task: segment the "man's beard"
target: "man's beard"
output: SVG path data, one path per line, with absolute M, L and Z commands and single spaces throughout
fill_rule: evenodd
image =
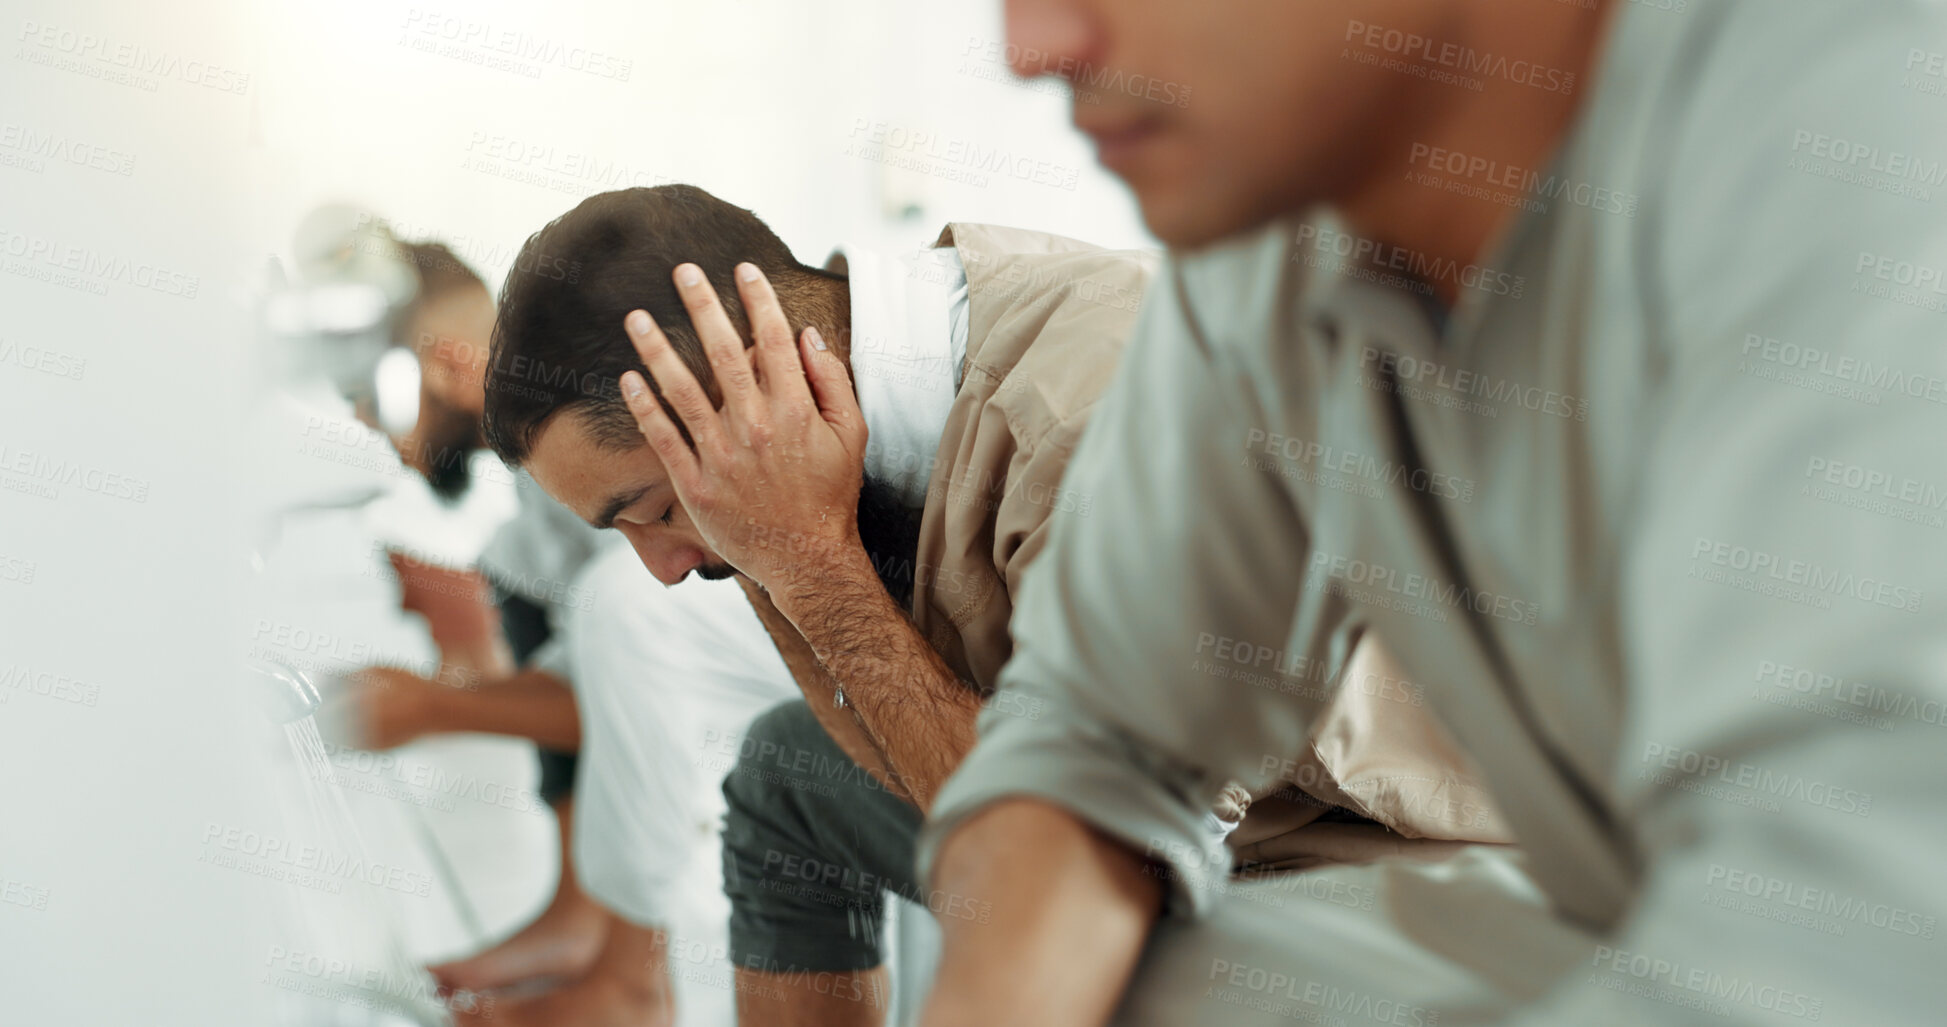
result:
M 427 434 L 420 442 L 426 449 L 424 475 L 432 491 L 444 501 L 452 504 L 466 493 L 471 483 L 470 463 L 473 452 L 483 447 L 484 441 L 478 419 L 454 408 L 435 404 L 427 408 L 426 413 L 430 415 Z

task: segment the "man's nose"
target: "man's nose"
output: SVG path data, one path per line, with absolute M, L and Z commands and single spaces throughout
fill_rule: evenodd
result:
M 1014 73 L 1024 78 L 1046 75 L 1069 77 L 1079 73 L 1086 62 L 1090 36 L 1090 22 L 1083 4 L 1072 0 L 1006 0 L 1005 17 L 1008 61 Z
M 654 577 L 665 585 L 672 586 L 682 581 L 700 561 L 700 557 L 685 546 L 659 538 L 658 534 L 646 528 L 618 525 L 644 565 Z

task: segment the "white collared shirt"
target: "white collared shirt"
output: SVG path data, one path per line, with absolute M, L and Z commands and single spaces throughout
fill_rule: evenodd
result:
M 928 248 L 892 256 L 844 246 L 833 255 L 848 276 L 851 302 L 851 365 L 855 389 L 869 433 L 864 466 L 865 476 L 893 487 L 912 510 L 922 509 L 942 432 L 962 375 L 968 336 L 968 286 L 964 269 L 955 247 Z

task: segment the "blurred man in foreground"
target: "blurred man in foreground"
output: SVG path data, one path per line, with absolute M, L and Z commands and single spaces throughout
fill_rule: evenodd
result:
M 1943 841 L 1940 749 L 1923 712 L 1941 705 L 1943 549 L 1929 504 L 1940 490 L 1947 224 L 1918 203 L 1943 163 L 1943 12 L 1937 5 L 1561 4 L 1549 0 L 1172 4 L 1013 0 L 1008 49 L 1018 71 L 1073 79 L 1077 119 L 1177 256 L 1064 482 L 1116 516 L 1060 524 L 1024 594 L 999 699 L 1045 704 L 1039 721 L 987 713 L 980 742 L 936 801 L 921 853 L 933 888 L 993 904 L 991 923 L 950 922 L 927 1024 L 1527 1023 L 1667 1023 L 1699 1010 L 1744 1021 L 1912 1022 L 1943 1001 L 1936 957 L 1924 940 L 1947 901 L 1927 862 Z M 1213 636 L 1320 656 L 1361 628 L 1377 631 L 1487 778 L 1526 858 L 1477 850 L 1431 869 L 1392 859 L 1205 888 L 1229 865 L 1195 829 L 1199 809 L 1230 778 L 1256 783 L 1318 720 L 1318 699 L 1184 674 Z M 1842 895 L 1874 918 L 1795 931 L 1778 924 L 1805 895 Z M 1409 467 L 1406 485 L 1362 496 L 1339 477 L 1369 460 Z M 1181 82 L 1195 102 L 1165 108 L 1100 83 Z M 1843 714 L 1864 695 L 1906 711 L 1877 730 Z M 1838 704 L 1799 703 L 1798 681 L 1843 681 Z M 1429 484 L 1439 477 L 1478 484 L 1466 501 Z

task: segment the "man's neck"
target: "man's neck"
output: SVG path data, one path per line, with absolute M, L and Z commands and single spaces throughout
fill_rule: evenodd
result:
M 1434 165 L 1435 158 L 1457 153 L 1466 161 L 1489 161 L 1506 176 L 1511 168 L 1544 175 L 1594 91 L 1593 75 L 1607 29 L 1621 4 L 1614 0 L 1594 0 L 1593 8 L 1550 2 L 1470 5 L 1472 16 L 1456 26 L 1465 38 L 1446 40 L 1484 52 L 1508 53 L 1508 40 L 1522 41 L 1521 49 L 1508 55 L 1575 78 L 1568 93 L 1500 79 L 1489 79 L 1481 92 L 1431 82 L 1418 87 L 1420 116 L 1399 121 L 1395 135 L 1363 181 L 1369 184 L 1338 200 L 1336 207 L 1360 235 L 1398 247 L 1429 263 L 1463 267 L 1479 263 L 1517 214 L 1517 209 L 1442 187 L 1436 180 L 1456 177 Z M 1449 275 L 1428 284 L 1449 308 L 1458 299 L 1459 283 Z M 1492 190 L 1491 181 L 1474 183 Z
M 807 318 L 806 325 L 815 327 L 844 363 L 848 374 L 852 372 L 851 353 L 852 336 L 849 280 L 827 280 L 820 283 L 820 296 L 813 311 Z

